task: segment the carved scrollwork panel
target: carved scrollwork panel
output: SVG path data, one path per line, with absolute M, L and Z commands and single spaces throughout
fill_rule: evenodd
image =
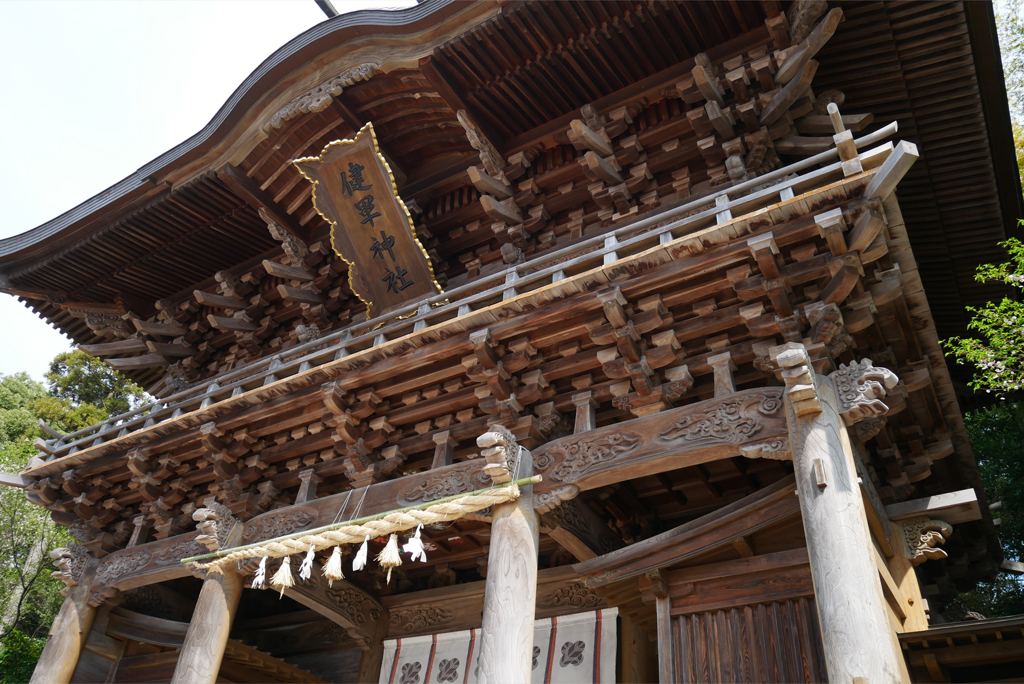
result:
M 472 491 L 488 486 L 491 482 L 476 463 L 457 468 L 448 468 L 433 474 L 429 474 L 423 479 L 418 480 L 417 484 L 400 493 L 398 497 L 399 504 L 404 506 L 413 505 Z
M 392 628 L 392 633 L 396 629 L 406 633 L 432 631 L 454 620 L 453 611 L 434 605 L 421 605 L 404 609 L 392 610 L 390 616 L 390 624 Z
M 685 415 L 668 428 L 658 433 L 658 440 L 665 442 L 717 442 L 742 443 L 761 432 L 765 426 L 765 418 L 778 414 L 782 406 L 781 391 L 776 388 L 764 388 L 759 391 L 741 396 L 735 395 L 712 401 L 702 412 Z
M 242 537 L 243 543 L 248 544 L 271 539 L 293 533 L 309 526 L 317 520 L 317 513 L 314 509 L 292 508 L 279 512 L 274 512 L 258 516 L 246 524 Z

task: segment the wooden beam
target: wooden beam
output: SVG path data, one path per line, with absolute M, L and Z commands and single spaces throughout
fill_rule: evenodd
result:
M 587 576 L 587 585 L 598 587 L 639 575 L 665 565 L 677 563 L 700 554 L 705 554 L 721 546 L 731 547 L 731 541 L 799 516 L 799 505 L 794 494 L 795 487 L 791 476 L 780 481 L 725 507 L 668 531 L 621 549 L 572 566 L 580 575 Z
M 175 337 L 183 335 L 188 332 L 187 328 L 177 323 L 151 322 L 136 319 L 132 319 L 133 326 L 140 332 L 150 335 L 169 337 Z
M 14 473 L 0 472 L 0 485 L 13 487 L 23 489 L 29 486 L 33 482 L 19 474 Z
M 148 341 L 146 345 L 149 351 L 155 354 L 159 354 L 165 356 L 189 357 L 195 355 L 198 351 L 193 347 L 182 344 L 176 344 Z
M 220 330 L 225 331 L 247 332 L 256 330 L 259 327 L 254 323 L 240 319 L 229 317 L 216 316 L 211 314 L 206 317 L 211 326 Z
M 90 355 L 100 357 L 117 354 L 130 353 L 147 352 L 148 348 L 144 340 L 134 339 L 126 339 L 108 343 L 80 345 L 78 347 L 80 350 Z
M 310 242 L 310 234 L 309 230 L 300 225 L 283 207 L 276 202 L 270 194 L 264 191 L 251 179 L 235 166 L 229 164 L 216 174 L 220 180 L 226 184 L 231 191 L 257 211 L 262 208 L 272 217 L 274 221 L 298 239 L 305 243 Z
M 786 59 L 775 74 L 775 84 L 785 85 L 798 75 L 806 63 L 820 51 L 832 36 L 843 18 L 843 11 L 839 8 L 834 8 L 829 13 L 801 43 L 789 52 Z
M 982 516 L 975 489 L 965 489 L 954 492 L 946 493 L 918 499 L 910 500 L 886 506 L 885 510 L 890 520 L 896 521 L 909 519 L 923 516 L 953 524 L 981 520 Z
M 374 628 L 380 619 L 387 619 L 387 612 L 377 599 L 346 580 L 335 581 L 331 586 L 319 573 L 314 573 L 317 577 L 306 582 L 299 583 L 284 591 L 289 597 L 339 625 L 365 650 L 371 649 L 374 638 Z
M 107 364 L 119 370 L 128 370 L 148 368 L 154 368 L 167 366 L 170 362 L 163 356 L 158 354 L 146 354 L 141 356 L 124 358 L 109 358 L 104 360 Z
M 199 304 L 229 310 L 241 310 L 246 308 L 250 305 L 238 298 L 209 293 L 196 289 L 193 294 L 195 299 Z
M 482 132 L 502 156 L 507 156 L 506 152 L 500 144 L 504 137 L 499 135 L 486 118 L 482 116 L 478 109 L 466 103 L 453 80 L 441 65 L 437 63 L 433 56 L 428 55 L 419 59 L 419 71 L 430 82 L 431 86 L 450 108 L 453 116 L 461 109 L 468 112 Z
M 316 276 L 312 271 L 306 268 L 281 264 L 270 260 L 263 260 L 263 267 L 269 275 L 302 282 L 308 282 L 314 280 Z
M 907 141 L 900 141 L 871 179 L 862 196 L 869 199 L 876 197 L 884 202 L 892 193 L 899 182 L 920 156 L 916 145 Z
M 810 60 L 804 66 L 799 78 L 795 78 L 776 92 L 762 113 L 760 121 L 763 126 L 770 126 L 783 116 L 790 108 L 807 90 L 812 82 L 818 66 L 816 61 Z

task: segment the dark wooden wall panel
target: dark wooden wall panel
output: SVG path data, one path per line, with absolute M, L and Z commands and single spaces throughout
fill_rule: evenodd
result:
M 827 677 L 815 604 L 813 598 L 799 598 L 724 610 L 692 613 L 673 618 L 673 635 L 678 647 L 676 651 L 676 670 L 682 683 L 741 682 L 827 682 Z

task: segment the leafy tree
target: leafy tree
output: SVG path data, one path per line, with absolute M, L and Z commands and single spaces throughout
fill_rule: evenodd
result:
M 46 510 L 27 501 L 23 491 L 0 486 L 0 683 L 27 681 L 42 649 L 49 628 L 61 605 L 63 584 L 50 576 L 49 550 L 73 542 L 66 529 L 53 523 Z M 113 414 L 122 413 L 143 398 L 142 390 L 129 380 L 98 360 L 78 351 L 62 354 L 55 358 L 46 377 L 50 390 L 23 373 L 0 377 L 0 471 L 16 473 L 24 469 L 37 452 L 33 445 L 35 438 L 49 436 L 37 425 L 40 418 L 56 430 L 67 433 L 104 421 Z
M 16 629 L 6 639 L 0 651 L 0 684 L 13 684 L 29 681 L 36 663 L 45 645 L 45 639 L 39 638 L 29 638 Z
M 954 337 L 944 341 L 944 345 L 957 359 L 958 364 L 971 363 L 977 370 L 969 384 L 973 388 L 1002 396 L 1024 388 L 1024 303 L 1005 295 L 1000 302 L 989 302 L 981 307 L 965 307 L 974 315 L 967 328 L 976 332 L 985 339 Z M 1024 290 L 1024 243 L 1014 238 L 999 244 L 1008 251 L 1011 261 L 1000 264 L 984 264 L 978 267 L 975 277 L 978 282 L 1000 282 L 1016 290 Z
M 1002 520 L 998 533 L 1007 559 L 1019 561 L 1024 557 L 1024 460 L 1020 455 L 1024 450 L 1024 403 L 1008 401 L 968 413 L 965 420 L 968 434 L 977 459 L 983 487 L 990 502 L 1002 501 L 1002 506 L 994 515 Z M 1024 584 L 1019 577 L 1002 574 L 992 583 L 981 583 L 972 591 L 958 597 L 958 603 L 987 617 L 1024 614 Z
M 118 415 L 138 405 L 143 398 L 143 390 L 123 375 L 99 359 L 79 350 L 59 354 L 51 363 L 49 371 L 45 376 L 53 397 L 70 401 L 73 406 L 77 407 L 84 404 L 90 404 L 105 411 L 109 415 Z

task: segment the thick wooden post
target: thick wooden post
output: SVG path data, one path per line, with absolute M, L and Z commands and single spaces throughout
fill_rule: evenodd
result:
M 515 501 L 494 506 L 484 599 L 478 681 L 482 684 L 498 684 L 510 682 L 529 682 L 531 678 L 533 638 L 538 567 L 539 525 L 533 506 L 532 486 L 521 488 L 521 496 Z M 520 454 L 519 465 L 515 476 L 519 478 L 531 476 L 533 469 L 532 456 L 528 450 L 516 446 Z
M 231 568 L 225 568 L 223 572 L 208 572 L 204 582 L 190 622 L 172 679 L 172 684 L 215 684 L 217 679 L 234 616 L 242 593 L 242 577 Z M 208 537 L 197 537 L 201 542 L 206 543 L 211 550 L 236 545 L 241 537 L 243 525 L 236 522 L 221 505 L 197 510 L 192 516 L 197 520 L 212 521 L 199 526 Z
M 828 378 L 815 374 L 804 346 L 792 343 L 771 349 L 772 356 L 784 370 L 782 374 L 787 386 L 786 407 L 796 480 L 829 677 L 832 682 L 875 684 L 903 681 L 900 662 L 874 558 L 874 552 L 846 426 L 869 415 L 877 415 L 887 409 L 878 399 L 897 382 L 894 374 L 884 369 L 875 369 L 867 361 L 841 368 Z M 841 391 L 842 403 L 837 396 L 836 385 Z
M 69 587 L 65 600 L 49 631 L 49 637 L 31 678 L 31 684 L 68 684 L 77 665 L 83 645 L 91 629 L 97 609 L 89 604 L 92 585 L 98 563 L 80 545 L 74 544 L 69 547 L 51 552 L 51 557 L 55 559 L 63 572 L 61 578 Z

